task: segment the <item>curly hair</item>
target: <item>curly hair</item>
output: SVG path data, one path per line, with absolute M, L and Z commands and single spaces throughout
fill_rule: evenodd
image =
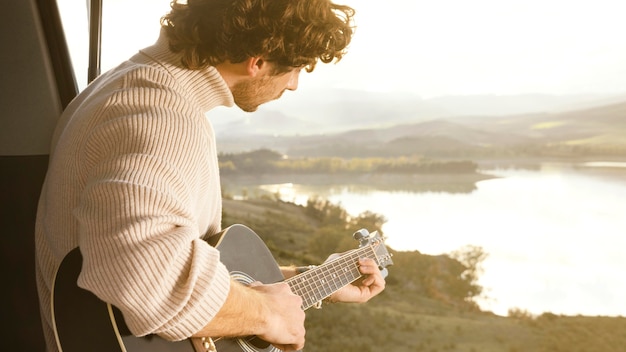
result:
M 354 10 L 348 6 L 335 4 L 328 0 L 188 0 L 184 2 L 173 0 L 171 4 L 171 11 L 161 19 L 161 24 L 167 34 L 171 50 L 182 55 L 181 64 L 188 69 L 198 69 L 210 65 L 214 66 L 226 61 L 237 63 L 245 61 L 248 57 L 262 57 L 268 61 L 274 62 L 285 71 L 295 67 L 305 67 L 308 72 L 313 71 L 318 60 L 328 63 L 342 59 L 352 38 Z

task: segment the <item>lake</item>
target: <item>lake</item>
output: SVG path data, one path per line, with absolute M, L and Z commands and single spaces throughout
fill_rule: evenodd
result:
M 481 308 L 505 316 L 510 308 L 518 308 L 537 315 L 546 312 L 569 315 L 591 315 L 626 316 L 626 162 L 590 162 L 586 163 L 542 163 L 530 169 L 488 168 L 480 172 L 496 177 L 473 182 L 449 176 L 420 178 L 409 180 L 359 180 L 355 182 L 329 179 L 292 182 L 268 183 L 260 182 L 252 192 L 265 191 L 278 194 L 282 200 L 303 204 L 312 196 L 322 197 L 340 205 L 354 216 L 367 210 L 383 215 L 387 220 L 383 228 L 389 247 L 398 250 L 414 250 L 433 255 L 452 252 L 466 245 L 481 246 L 488 255 L 482 266 L 484 271 L 479 282 L 485 289 L 485 296 L 477 300 Z

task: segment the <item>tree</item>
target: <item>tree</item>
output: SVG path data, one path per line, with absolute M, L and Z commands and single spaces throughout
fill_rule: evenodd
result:
M 466 298 L 471 300 L 482 293 L 482 287 L 478 285 L 479 276 L 483 273 L 482 263 L 486 259 L 488 255 L 481 246 L 467 245 L 449 254 L 450 258 L 454 259 L 461 263 L 465 267 L 465 271 L 461 274 L 461 278 L 469 284 L 468 290 L 466 293 Z

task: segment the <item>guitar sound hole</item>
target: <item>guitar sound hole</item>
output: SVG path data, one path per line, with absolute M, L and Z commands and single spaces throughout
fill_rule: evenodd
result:
M 252 337 L 248 342 L 255 347 L 261 349 L 265 349 L 269 347 L 270 345 L 271 344 L 267 342 L 258 337 Z

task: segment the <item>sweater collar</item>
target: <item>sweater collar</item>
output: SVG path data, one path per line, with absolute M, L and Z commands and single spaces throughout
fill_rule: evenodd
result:
M 172 52 L 169 48 L 169 43 L 165 32 L 162 28 L 158 39 L 155 44 L 142 50 L 133 57 L 132 61 L 150 63 L 158 65 L 167 70 L 198 103 L 205 113 L 218 106 L 225 106 L 232 107 L 235 103 L 231 92 L 227 84 L 215 67 L 211 66 L 196 70 L 187 69 L 181 66 L 181 54 Z

